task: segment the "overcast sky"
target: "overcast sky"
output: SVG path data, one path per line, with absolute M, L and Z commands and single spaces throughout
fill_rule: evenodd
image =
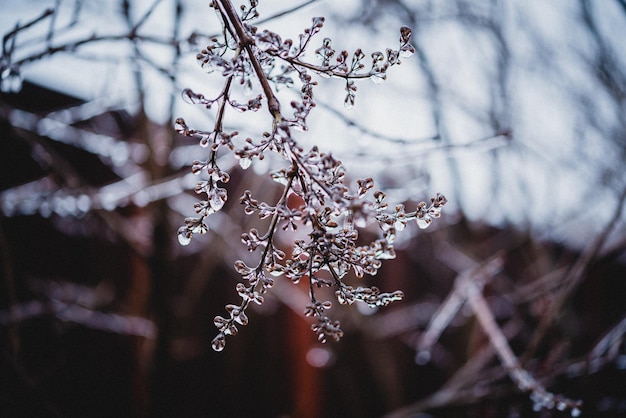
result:
M 624 161 L 626 141 L 626 42 L 626 12 L 618 1 L 591 1 L 587 10 L 578 1 L 538 1 L 464 2 L 465 9 L 452 2 L 414 2 L 409 13 L 396 7 L 373 8 L 368 1 L 321 1 L 266 24 L 286 37 L 295 38 L 315 15 L 325 15 L 328 19 L 319 40 L 329 35 L 336 50 L 361 48 L 366 52 L 397 46 L 400 25 L 414 26 L 415 45 L 420 52 L 390 71 L 386 83 L 360 82 L 356 107 L 348 112 L 343 106 L 344 84 L 339 80 L 320 79 L 316 95 L 318 107 L 310 116 L 310 132 L 297 136 L 306 147 L 316 143 L 339 157 L 355 177 L 372 176 L 397 201 L 420 201 L 440 191 L 450 198 L 449 212 L 461 208 L 470 219 L 499 225 L 509 222 L 547 238 L 561 239 L 572 245 L 583 245 L 607 223 L 626 184 Z M 106 97 L 133 111 L 138 95 L 133 76 L 132 47 L 128 42 L 101 42 L 80 48 L 76 54 L 62 53 L 20 67 L 21 73 L 28 80 L 90 100 Z M 185 47 L 176 67 L 179 76 L 174 86 L 154 66 L 171 69 L 174 57 L 172 47 L 153 44 L 142 46 L 142 51 L 153 63 L 141 62 L 146 109 L 155 122 L 169 123 L 171 94 L 176 95 L 175 117 L 181 116 L 200 127 L 212 127 L 212 116 L 182 101 L 179 91 L 188 86 L 209 96 L 217 92 L 223 80 L 217 74 L 206 75 L 195 63 L 196 48 Z M 83 3 L 77 24 L 55 35 L 52 46 L 91 35 L 123 34 L 128 30 L 117 1 Z M 60 29 L 69 23 L 75 1 L 10 0 L 0 3 L 0 32 L 8 32 L 18 21 L 26 22 L 59 2 L 61 7 L 54 23 Z M 220 32 L 207 1 L 185 1 L 181 38 L 186 39 L 194 30 L 208 35 Z M 172 36 L 174 0 L 162 0 L 138 33 L 147 36 Z M 45 21 L 20 35 L 12 62 L 45 49 L 47 43 L 41 39 L 51 25 Z M 259 124 L 267 123 L 264 113 L 253 118 L 235 114 L 228 122 L 244 131 L 259 131 Z M 295 2 L 260 1 L 262 18 Z M 133 2 L 133 16 L 141 17 L 153 1 Z M 624 236 L 624 222 L 615 237 Z M 352 120 L 356 126 L 346 126 L 344 119 Z

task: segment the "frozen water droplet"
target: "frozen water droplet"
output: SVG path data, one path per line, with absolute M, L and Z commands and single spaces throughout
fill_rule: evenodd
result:
M 204 148 L 208 147 L 210 138 L 210 135 L 208 134 L 202 134 L 198 137 L 200 138 L 199 145 Z
M 179 243 L 184 246 L 188 245 L 190 243 L 192 235 L 192 232 L 190 231 L 185 227 L 180 227 L 177 234 Z
M 249 158 L 245 157 L 239 159 L 239 164 L 241 167 L 241 168 L 245 170 L 245 169 L 249 168 L 252 162 L 253 161 Z
M 573 408 L 571 412 L 571 416 L 575 418 L 580 416 L 581 414 L 581 410 L 578 408 Z
M 415 360 L 416 364 L 420 365 L 424 365 L 431 361 L 431 353 L 427 350 L 420 350 L 416 355 Z
M 404 58 L 408 58 L 412 56 L 415 52 L 415 51 L 414 47 L 410 45 L 407 45 L 401 49 L 400 52 L 400 56 Z
M 212 345 L 213 350 L 219 352 L 223 350 L 225 346 L 225 338 L 224 334 L 220 333 L 212 340 L 211 346 Z
M 208 74 L 209 74 L 215 71 L 215 68 L 210 59 L 201 62 L 201 68 Z
M 348 110 L 351 110 L 354 106 L 355 102 L 354 97 L 353 95 L 347 95 L 344 101 L 344 108 Z
M 193 90 L 189 89 L 184 89 L 182 92 L 183 100 L 185 103 L 194 104 L 202 103 L 204 99 L 204 95 L 198 93 L 194 93 Z
M 271 173 L 272 180 L 283 185 L 286 185 L 288 182 L 285 172 L 281 171 L 278 171 Z
M 386 74 L 384 73 L 375 73 L 370 77 L 371 81 L 375 84 L 382 84 L 386 79 Z
M 210 200 L 211 208 L 216 212 L 220 210 L 223 206 L 227 198 L 227 196 L 225 190 L 220 188 L 220 189 L 215 190 L 215 192 L 210 196 Z
M 216 316 L 214 319 L 214 325 L 219 329 L 220 329 L 226 325 L 227 321 L 224 317 L 220 316 Z
M 282 275 L 283 275 L 283 271 L 279 269 L 274 269 L 268 272 L 274 277 L 278 277 Z M 273 280 L 272 283 L 273 285 Z M 272 286 L 267 286 L 270 287 Z
M 420 218 L 418 217 L 416 220 L 417 224 L 420 229 L 425 229 L 431 224 L 432 220 L 430 217 L 426 217 Z

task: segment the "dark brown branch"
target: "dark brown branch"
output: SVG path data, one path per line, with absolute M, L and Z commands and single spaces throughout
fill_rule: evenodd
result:
M 254 40 L 247 33 L 239 16 L 229 0 L 218 0 L 217 2 L 222 12 L 227 16 L 230 23 L 234 28 L 237 34 L 240 44 L 246 51 L 252 65 L 261 85 L 268 103 L 268 109 L 276 123 L 283 119 L 280 110 L 280 104 L 273 91 L 258 59 L 252 47 Z

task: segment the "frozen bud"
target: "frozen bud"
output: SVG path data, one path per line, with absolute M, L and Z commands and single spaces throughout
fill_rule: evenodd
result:
M 230 335 L 234 336 L 237 335 L 238 331 L 238 329 L 234 324 L 230 324 L 229 326 L 224 329 L 223 333 L 226 335 Z
M 312 18 L 312 27 L 316 29 L 320 29 L 323 26 L 325 19 L 324 17 L 316 17 Z
M 264 290 L 269 289 L 274 286 L 274 281 L 272 278 L 264 277 L 262 281 L 262 286 Z
M 214 211 L 219 211 L 227 200 L 227 191 L 223 188 L 216 187 L 207 193 L 211 206 Z
M 406 221 L 402 220 L 396 220 L 394 224 L 394 226 L 397 231 L 401 231 L 405 229 L 406 225 Z
M 191 89 L 187 88 L 182 91 L 182 97 L 185 102 L 189 104 L 195 104 L 202 103 L 204 100 L 204 96 L 201 94 L 194 93 Z
M 225 327 L 228 322 L 229 321 L 225 318 L 221 316 L 216 316 L 214 319 L 214 326 L 215 324 L 216 328 L 221 329 Z
M 192 162 L 192 173 L 195 174 L 199 174 L 202 170 L 206 168 L 208 164 L 206 161 L 202 161 L 196 160 Z
M 178 133 L 183 135 L 186 136 L 192 136 L 194 135 L 196 131 L 188 127 L 184 119 L 182 118 L 177 118 L 175 122 L 175 129 Z
M 423 216 L 419 216 L 415 219 L 417 224 L 420 229 L 425 229 L 432 223 L 432 219 L 427 215 L 421 215 Z
M 188 245 L 190 243 L 192 235 L 192 231 L 187 228 L 187 227 L 183 226 L 178 229 L 177 235 L 179 243 L 184 246 Z
M 446 204 L 447 203 L 447 199 L 446 198 L 443 194 L 437 193 L 435 197 L 431 198 L 431 203 L 432 201 L 433 206 L 437 208 L 442 206 Z
M 411 29 L 407 27 L 401 27 L 400 46 L 400 56 L 406 58 L 412 56 L 415 52 L 415 48 L 409 43 L 412 33 Z
M 225 346 L 225 336 L 223 333 L 219 333 L 212 341 L 211 345 L 212 345 L 213 350 L 219 352 L 223 350 Z
M 239 324 L 244 326 L 248 324 L 248 318 L 244 311 L 242 310 L 235 316 L 232 318 Z
M 236 260 L 234 264 L 235 269 L 238 273 L 242 275 L 249 274 L 252 270 L 251 268 L 246 265 L 243 261 L 239 260 Z

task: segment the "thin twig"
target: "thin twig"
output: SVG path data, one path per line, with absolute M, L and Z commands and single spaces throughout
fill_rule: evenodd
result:
M 467 282 L 467 292 L 468 303 L 486 334 L 497 355 L 510 377 L 520 390 L 531 393 L 530 397 L 534 403 L 534 409 L 545 408 L 549 409 L 556 408 L 560 410 L 570 409 L 572 416 L 578 416 L 580 412 L 581 401 L 577 401 L 551 393 L 527 371 L 521 367 L 519 362 L 502 331 L 496 322 L 492 312 L 482 294 L 482 290 L 474 282 Z
M 468 291 L 467 287 L 470 280 L 476 280 L 475 285 L 481 288 L 502 268 L 503 258 L 503 253 L 498 253 L 481 265 L 476 264 L 471 270 L 463 272 L 457 277 L 454 287 L 432 318 L 427 328 L 418 341 L 416 348 L 416 363 L 423 364 L 431 359 L 429 351 L 453 319 L 466 300 Z
M 254 41 L 247 33 L 239 16 L 229 0 L 217 0 L 221 10 L 227 16 L 230 23 L 234 28 L 240 43 L 245 49 L 259 81 L 261 85 L 268 104 L 268 109 L 276 123 L 283 119 L 280 110 L 280 104 L 273 91 L 258 59 L 252 48 Z
M 41 15 L 35 18 L 31 21 L 22 25 L 17 24 L 15 28 L 11 31 L 7 33 L 3 36 L 3 56 L 7 56 L 11 54 L 13 49 L 7 50 L 6 43 L 7 45 L 8 40 L 14 38 L 19 32 L 28 28 L 36 24 L 42 20 L 55 13 L 55 9 L 49 8 L 44 10 Z M 15 45 L 14 40 L 12 45 Z

